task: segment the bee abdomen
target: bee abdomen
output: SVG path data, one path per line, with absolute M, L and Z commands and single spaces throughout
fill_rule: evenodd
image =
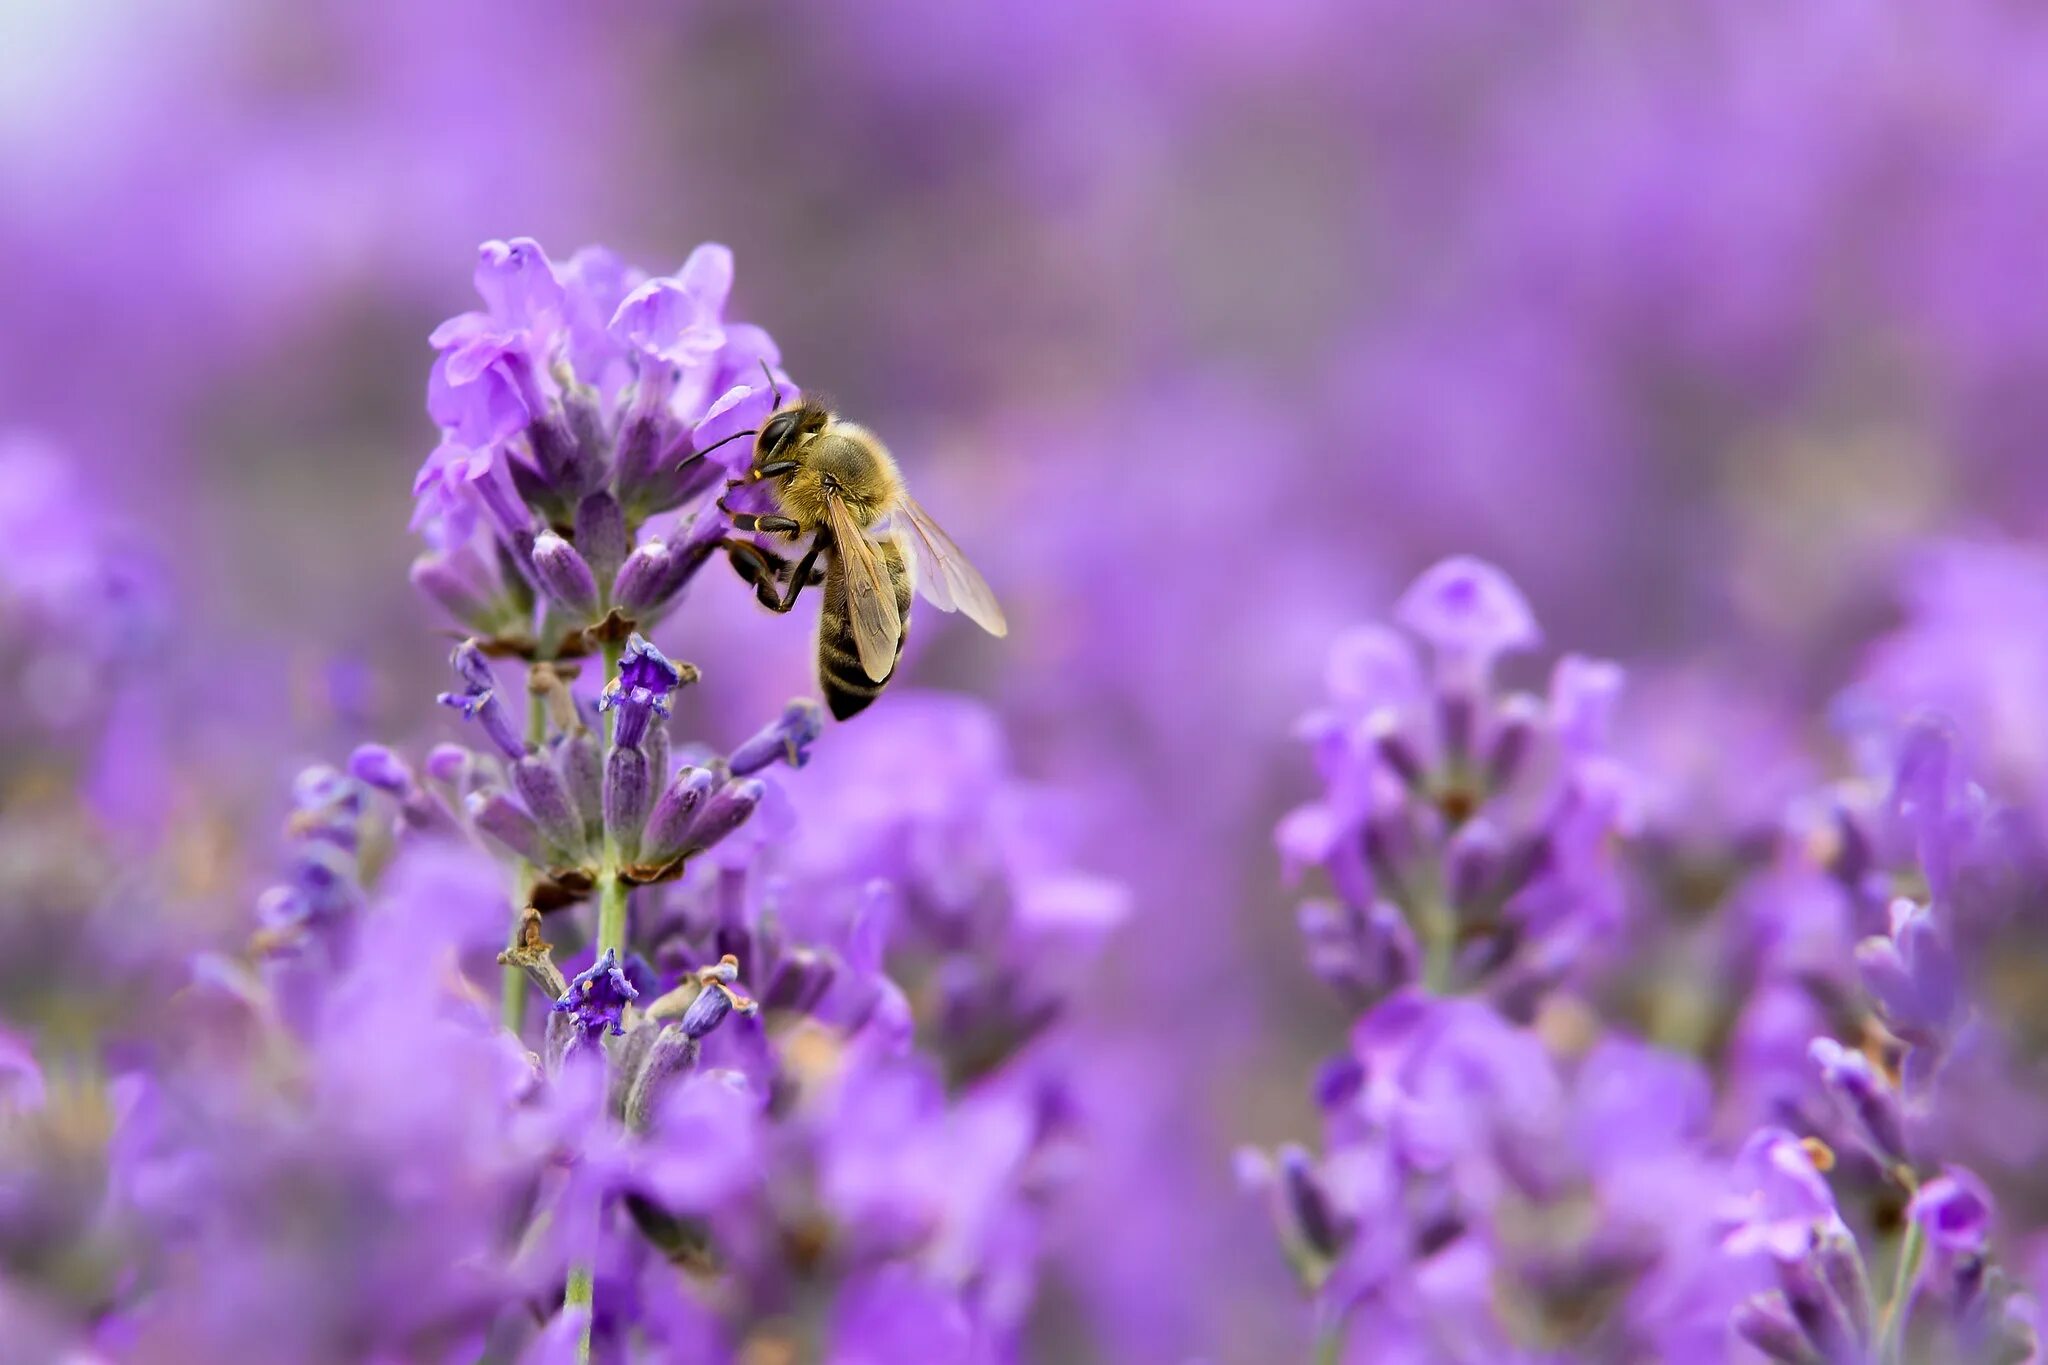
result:
M 843 583 L 829 583 L 820 617 L 818 644 L 818 672 L 820 685 L 829 709 L 836 720 L 847 720 L 870 705 L 893 675 L 894 665 L 882 680 L 871 679 L 860 661 L 845 603 Z M 884 551 L 883 561 L 892 578 L 901 627 L 895 657 L 899 661 L 909 625 L 912 585 L 900 555 L 892 545 Z
M 881 691 L 888 678 L 878 681 L 868 677 L 852 647 L 851 637 L 842 617 L 838 635 L 821 633 L 819 653 L 819 682 L 829 709 L 836 720 L 845 720 L 865 709 Z
M 821 616 L 818 660 L 820 685 L 834 719 L 846 720 L 867 707 L 880 693 L 894 672 L 893 664 L 889 674 L 880 680 L 870 678 L 860 661 L 853 641 L 849 619 L 843 614 Z M 899 638 L 896 657 L 900 659 L 903 640 Z

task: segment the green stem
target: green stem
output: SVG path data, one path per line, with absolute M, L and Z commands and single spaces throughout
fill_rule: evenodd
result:
M 600 883 L 600 893 L 596 953 L 600 959 L 608 949 L 617 950 L 623 960 L 626 931 L 628 892 L 627 884 L 614 873 L 608 871 Z
M 1424 950 L 1423 983 L 1427 993 L 1438 996 L 1451 995 L 1456 943 L 1456 929 L 1453 917 L 1438 905 L 1424 905 L 1416 925 Z
M 516 966 L 508 965 L 501 968 L 501 1023 L 517 1036 L 523 1028 L 526 996 L 530 987 L 523 970 Z M 515 877 L 521 892 L 513 907 L 512 924 L 508 937 L 508 947 L 517 948 L 519 940 L 519 925 L 533 876 L 534 870 L 522 860 L 515 865 Z M 538 746 L 545 738 L 546 715 L 543 698 L 528 687 L 527 741 Z
M 1886 1308 L 1879 1359 L 1888 1362 L 1898 1362 L 1902 1356 L 1911 1289 L 1925 1251 L 1924 1233 L 1920 1222 L 1909 1221 L 1896 1263 L 1891 1298 Z
M 593 1305 L 594 1282 L 592 1270 L 586 1266 L 579 1266 L 570 1270 L 564 1300 L 564 1310 L 580 1306 L 588 1311 Z M 579 1365 L 587 1365 L 591 1357 L 593 1316 L 586 1316 L 579 1337 L 576 1358 Z
M 604 864 L 600 878 L 596 954 L 601 959 L 607 950 L 616 950 L 623 960 L 629 887 L 618 877 L 616 850 L 607 837 Z M 565 1297 L 565 1308 L 580 1305 L 589 1308 L 593 1297 L 593 1277 L 590 1267 L 580 1266 L 571 1270 Z M 618 674 L 623 643 L 608 641 L 603 646 L 604 673 L 600 684 L 607 683 Z M 580 1334 L 576 1359 L 579 1365 L 588 1365 L 591 1354 L 592 1321 L 587 1318 Z M 609 749 L 616 717 L 608 711 L 604 718 L 604 742 Z
M 1344 1340 L 1344 1322 L 1340 1319 L 1319 1330 L 1315 1340 L 1312 1361 L 1314 1365 L 1337 1365 L 1341 1359 Z
M 622 960 L 624 956 L 628 888 L 617 874 L 619 860 L 616 845 L 607 833 L 599 891 L 599 910 L 596 951 L 600 959 L 608 948 L 617 950 Z M 605 683 L 617 676 L 624 645 L 618 642 L 606 641 L 603 646 Z M 608 750 L 612 739 L 617 713 L 607 710 L 604 719 L 604 739 Z
M 523 969 L 509 965 L 501 968 L 501 1025 L 516 1035 L 522 1032 L 525 1012 L 525 993 L 529 988 Z M 508 947 L 516 947 L 518 931 L 516 922 Z

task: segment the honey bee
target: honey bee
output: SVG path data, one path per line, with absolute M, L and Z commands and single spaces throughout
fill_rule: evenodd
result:
M 957 546 L 906 490 L 892 456 L 875 435 L 810 398 L 783 404 L 778 390 L 773 413 L 756 434 L 753 462 L 745 477 L 729 481 L 726 489 L 767 483 L 778 513 L 767 516 L 733 510 L 722 495 L 717 504 L 739 531 L 774 533 L 811 544 L 793 567 L 750 541 L 728 539 L 725 547 L 736 571 L 754 587 L 758 601 L 779 614 L 791 611 L 804 586 L 823 584 L 817 648 L 819 683 L 834 718 L 846 720 L 868 707 L 892 675 L 905 638 L 913 589 L 940 611 L 961 611 L 995 637 L 1007 634 L 1005 616 L 986 582 Z

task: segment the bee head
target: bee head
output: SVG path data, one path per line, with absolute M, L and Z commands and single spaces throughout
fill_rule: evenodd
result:
M 792 443 L 798 424 L 798 414 L 796 409 L 790 408 L 777 413 L 763 427 L 758 437 L 756 463 L 765 463 L 779 457 L 786 446 Z
M 791 404 L 776 412 L 762 427 L 757 439 L 754 463 L 758 465 L 796 457 L 798 446 L 803 439 L 823 429 L 830 417 L 829 411 L 816 401 L 804 401 Z

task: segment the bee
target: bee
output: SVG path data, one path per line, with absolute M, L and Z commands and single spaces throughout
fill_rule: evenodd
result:
M 787 614 L 806 586 L 823 585 L 817 644 L 818 679 L 832 715 L 843 722 L 869 706 L 893 673 L 905 638 L 913 589 L 941 611 L 961 611 L 993 636 L 1006 635 L 1006 619 L 989 586 L 957 546 L 907 491 L 889 450 L 872 433 L 811 398 L 784 403 L 776 390 L 772 415 L 755 434 L 754 458 L 745 477 L 729 481 L 717 504 L 738 530 L 782 535 L 794 542 L 809 538 L 809 547 L 793 567 L 750 541 L 728 539 L 724 544 L 734 568 L 770 610 Z M 736 511 L 725 502 L 734 487 L 767 483 L 777 511 L 769 516 Z

